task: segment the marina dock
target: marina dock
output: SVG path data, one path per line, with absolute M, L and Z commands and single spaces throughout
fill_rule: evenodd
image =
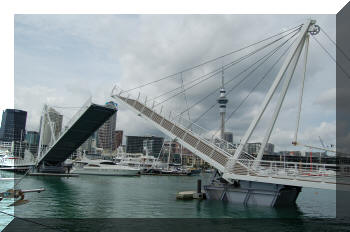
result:
M 60 173 L 30 173 L 27 175 L 32 176 L 48 176 L 63 177 L 79 177 L 79 175 L 78 174 L 74 174 Z

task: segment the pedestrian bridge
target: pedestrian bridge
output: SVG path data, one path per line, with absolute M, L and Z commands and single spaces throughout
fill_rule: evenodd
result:
M 228 181 L 241 180 L 253 181 L 266 183 L 277 184 L 335 190 L 336 189 L 350 190 L 349 179 L 350 181 L 350 173 L 346 171 L 349 167 L 341 167 L 331 164 L 309 163 L 285 162 L 276 161 L 256 160 L 255 156 L 243 152 L 239 159 L 235 160 L 234 166 L 230 166 L 230 161 L 234 160 L 233 152 L 229 148 L 237 149 L 234 145 L 217 137 L 209 137 L 209 131 L 173 112 L 167 111 L 163 108 L 156 110 L 153 102 L 147 102 L 147 97 L 140 99 L 140 95 L 133 97 L 122 90 L 115 87 L 112 93 L 112 97 L 116 99 L 120 104 L 129 108 L 148 121 L 165 134 L 180 143 L 192 152 L 214 167 L 223 174 L 223 178 Z
M 68 123 L 65 129 L 61 132 L 57 138 L 53 139 L 49 145 L 39 152 L 38 160 L 37 164 L 40 165 L 45 163 L 45 165 L 54 166 L 62 164 L 74 151 L 78 148 L 101 126 L 117 111 L 116 107 L 109 105 L 105 105 L 105 106 L 92 103 L 90 98 L 72 118 Z

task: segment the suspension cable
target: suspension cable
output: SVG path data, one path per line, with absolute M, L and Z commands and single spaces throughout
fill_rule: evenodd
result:
M 258 63 L 262 60 L 265 59 L 262 63 L 261 63 L 243 78 L 240 83 L 236 84 L 228 93 L 227 95 L 232 92 L 236 85 L 237 86 L 238 85 L 246 78 L 252 73 L 265 62 L 276 52 L 292 38 L 296 35 L 296 34 L 289 38 L 288 40 L 281 44 L 273 50 L 261 58 L 253 64 L 238 74 L 230 80 L 224 83 L 227 84 L 228 84 L 237 78 L 242 74 Z M 220 88 L 221 87 L 217 88 L 206 96 L 195 103 L 189 108 L 182 111 L 182 113 L 197 105 L 206 99 L 210 96 L 217 92 L 218 88 L 219 90 Z M 210 107 L 201 115 L 192 123 L 194 123 L 196 122 L 201 118 L 214 107 L 217 103 L 217 101 L 215 104 Z
M 316 37 L 312 35 L 312 37 L 318 44 L 326 53 L 335 63 L 343 72 L 347 77 L 348 78 L 350 79 L 350 76 L 348 72 L 347 74 L 347 72 L 336 60 L 330 53 L 319 41 Z
M 269 43 L 243 56 L 227 64 L 222 67 L 216 69 L 210 72 L 200 76 L 192 80 L 185 84 L 186 85 L 187 85 L 191 84 L 200 79 L 209 75 L 211 75 L 210 76 L 195 84 L 194 85 L 193 87 L 197 85 L 203 81 L 205 81 L 218 74 L 221 73 L 222 69 L 226 70 L 226 69 L 230 68 L 235 65 L 248 58 L 253 55 L 269 46 L 286 37 L 294 32 L 296 32 L 294 35 L 297 33 L 296 30 L 293 31 Z M 181 87 L 178 87 L 174 89 L 166 92 L 157 96 L 152 99 L 153 101 L 157 99 L 173 92 L 177 90 L 181 89 Z M 176 96 L 182 93 L 182 92 L 179 93 L 174 96 Z
M 186 105 L 187 108 L 188 106 L 188 104 L 187 95 L 184 88 L 184 85 L 182 73 L 180 74 L 181 82 L 181 86 L 184 92 L 184 96 Z M 187 111 L 188 116 L 188 120 L 191 121 L 190 112 L 191 111 Z
M 164 100 L 159 103 L 158 103 L 153 107 L 156 107 L 168 101 L 177 96 L 185 91 L 194 87 L 198 85 L 199 84 L 203 83 L 205 81 L 221 72 L 222 68 L 221 68 L 217 70 L 219 71 L 202 80 L 185 89 L 184 90 L 177 93 Z M 254 54 L 259 51 L 282 39 L 282 37 L 278 39 L 277 39 L 274 41 L 252 52 L 245 56 L 238 59 L 239 61 L 237 62 L 239 62 L 247 58 L 252 55 L 252 53 Z M 230 64 L 230 66 L 229 67 L 225 67 L 224 70 L 236 64 L 235 62 L 234 64 Z M 287 41 L 291 38 L 295 36 L 298 32 L 295 33 L 295 34 L 290 37 Z
M 297 117 L 296 122 L 296 129 L 293 142 L 296 144 L 299 130 L 299 127 L 301 112 L 302 101 L 303 99 L 304 85 L 306 76 L 306 72 L 308 56 L 309 42 L 309 36 L 306 36 L 305 43 L 305 54 L 303 70 L 303 74 L 301 83 L 300 90 L 299 100 Z
M 270 39 L 280 35 L 293 30 L 299 30 L 301 26 L 302 25 L 299 25 L 284 31 L 268 37 L 257 42 L 251 44 L 242 48 L 232 51 L 223 55 L 210 60 L 208 60 L 204 62 L 194 66 L 190 67 L 178 72 L 164 77 L 147 83 L 141 85 L 124 91 L 122 92 L 129 92 L 136 89 L 145 87 L 146 86 L 156 83 L 163 80 L 177 76 L 178 74 L 186 72 L 197 68 L 202 66 L 220 59 L 233 54 L 251 47 L 258 44 L 266 41 Z
M 295 39 L 284 52 L 278 57 L 274 63 L 270 68 L 262 77 L 250 91 L 245 97 L 239 104 L 231 113 L 227 118 L 225 122 L 228 122 L 232 117 L 239 109 L 249 97 L 255 90 L 266 78 L 276 65 L 281 61 L 283 56 L 289 51 L 292 45 L 295 41 Z M 215 136 L 218 134 L 220 130 L 219 130 L 213 135 Z
M 237 83 L 228 91 L 226 96 L 228 96 L 233 90 L 250 77 L 251 77 L 251 74 L 255 72 L 258 68 L 266 62 L 284 45 L 288 42 L 291 38 L 289 39 L 280 45 L 269 53 L 265 55 L 265 56 L 258 60 L 258 62 L 262 60 L 264 60 L 259 64 L 252 70 L 242 79 Z M 218 104 L 218 102 L 214 102 L 216 103 L 214 104 L 210 107 L 193 122 L 194 123 L 201 119 L 201 118 Z M 249 67 L 250 68 L 257 63 L 256 61 L 256 63 Z
M 326 36 L 336 47 L 343 55 L 349 62 L 350 60 L 350 59 L 348 55 L 344 52 L 345 51 L 341 49 L 336 43 L 326 32 L 326 31 L 321 28 L 320 29 Z

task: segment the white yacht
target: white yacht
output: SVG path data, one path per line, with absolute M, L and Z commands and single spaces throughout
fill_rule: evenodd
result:
M 25 150 L 24 154 L 24 158 L 15 156 L 10 152 L 6 150 L 1 150 L 0 153 L 0 167 L 6 170 L 23 170 L 28 169 L 34 166 L 35 166 L 35 159 L 34 157 L 29 151 Z
M 127 153 L 121 148 L 123 147 L 119 147 L 116 156 L 114 157 L 114 161 L 118 164 L 125 165 L 131 167 L 137 167 L 141 169 L 141 171 L 144 171 L 153 168 L 163 168 L 167 165 L 166 164 L 159 161 L 153 156 L 148 155 L 148 153 L 146 150 L 146 156 L 142 153 Z
M 135 176 L 140 175 L 140 168 L 136 167 L 132 167 L 124 165 L 114 163 L 113 161 L 98 159 L 94 160 L 88 159 L 84 157 L 82 160 L 76 161 L 73 163 L 73 167 L 72 168 L 71 173 L 76 174 L 97 175 L 120 176 Z

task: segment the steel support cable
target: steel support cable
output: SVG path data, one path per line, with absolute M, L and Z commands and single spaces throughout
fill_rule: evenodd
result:
M 180 74 L 181 82 L 181 86 L 183 90 L 184 90 L 184 85 L 182 73 Z M 184 95 L 186 106 L 187 108 L 188 106 L 188 102 L 186 92 L 184 91 Z M 189 121 L 191 121 L 190 115 L 190 111 L 187 111 Z
M 283 56 L 289 51 L 292 45 L 295 41 L 295 39 L 286 50 L 277 58 L 275 62 L 271 67 L 262 77 L 256 84 L 239 104 L 231 113 L 227 118 L 225 121 L 226 122 L 228 122 L 232 117 L 239 109 L 249 97 L 255 90 L 266 78 L 276 65 L 281 61 Z M 215 136 L 221 131 L 219 130 L 213 135 Z
M 259 61 L 263 59 L 265 59 L 252 70 L 243 78 L 237 83 L 228 91 L 226 96 L 227 96 L 236 88 L 242 83 L 250 77 L 251 77 L 252 72 L 253 73 L 275 54 L 282 46 L 286 44 L 289 40 L 287 40 L 282 44 L 260 59 Z M 194 121 L 192 122 L 195 123 L 200 120 L 203 116 L 216 106 L 218 104 L 217 102 L 210 107 Z M 256 64 L 255 62 L 254 66 Z M 252 67 L 251 65 L 250 67 Z M 215 134 L 216 136 L 216 133 Z
M 257 49 L 223 66 L 210 72 L 200 76 L 192 80 L 185 84 L 186 85 L 192 84 L 193 83 L 200 79 L 209 75 L 212 74 L 212 75 L 202 80 L 203 81 L 207 80 L 212 77 L 220 73 L 221 73 L 222 69 L 226 70 L 227 69 L 233 66 L 246 59 L 260 51 L 273 44 L 286 37 L 296 31 L 298 30 L 295 30 L 291 32 Z M 171 90 L 157 96 L 149 100 L 152 101 L 153 101 L 159 98 L 176 91 L 177 90 L 181 89 L 181 87 L 177 87 L 177 88 Z M 201 81 L 200 80 L 197 84 L 201 83 Z M 297 33 L 299 32 L 296 32 L 292 37 Z
M 299 101 L 298 106 L 298 110 L 296 122 L 296 128 L 294 136 L 294 140 L 293 142 L 297 143 L 298 139 L 297 141 L 298 136 L 300 120 L 302 103 L 304 90 L 304 86 L 306 75 L 307 64 L 308 58 L 309 40 L 309 36 L 306 36 L 305 43 L 305 57 L 303 69 L 303 74 L 300 89 Z
M 264 39 L 244 47 L 230 52 L 223 55 L 204 62 L 197 65 L 191 67 L 170 75 L 164 77 L 147 83 L 141 85 L 124 91 L 122 92 L 129 92 L 139 88 L 142 88 L 151 84 L 153 84 L 166 79 L 177 76 L 178 74 L 186 72 L 197 68 L 202 66 L 220 59 L 233 54 L 251 47 L 258 44 L 266 41 L 270 39 L 280 35 L 293 30 L 295 31 L 300 29 L 302 25 L 299 25 L 284 31 L 268 37 Z
M 269 58 L 270 57 L 285 44 L 292 38 L 296 35 L 293 35 L 293 36 L 273 50 L 261 58 L 253 64 L 238 74 L 230 80 L 224 83 L 227 84 L 228 84 L 234 80 L 242 74 L 248 70 L 253 66 L 262 60 L 267 57 Z M 221 87 L 217 88 L 209 94 L 195 103 L 189 108 L 184 111 L 180 112 L 182 113 L 192 108 L 200 103 L 206 99 L 210 96 L 217 92 L 220 88 Z M 217 101 L 215 104 L 211 106 L 208 110 L 193 122 L 194 123 L 196 122 L 214 107 L 217 103 Z M 265 60 L 254 69 L 253 72 L 261 65 L 266 61 L 267 60 Z M 232 88 L 228 93 L 229 95 L 229 93 L 234 90 Z M 245 77 L 249 76 L 252 72 L 251 72 Z
M 326 53 L 335 63 L 343 72 L 350 80 L 350 76 L 348 72 L 347 74 L 347 72 L 336 60 L 330 53 L 319 41 L 316 37 L 312 35 L 312 37 L 318 44 Z
M 222 68 L 219 68 L 220 71 L 215 73 L 208 77 L 204 79 L 199 82 L 196 83 L 189 87 L 184 89 L 184 90 L 177 93 L 164 100 L 159 103 L 155 104 L 154 107 L 156 107 L 164 103 L 181 94 L 185 91 L 194 87 L 198 85 L 199 84 L 203 83 L 205 81 L 221 72 Z M 251 52 L 254 53 L 254 54 L 259 51 L 282 39 L 282 37 L 266 45 L 258 50 Z M 247 55 L 241 60 L 239 62 L 247 58 L 252 55 L 251 53 Z M 296 35 L 298 32 L 295 33 L 295 34 L 290 37 L 287 41 Z M 231 64 L 232 67 L 235 64 Z M 242 58 L 241 56 L 240 60 Z M 226 69 L 228 68 L 223 68 Z M 231 80 L 232 82 L 232 79 Z
M 320 29 L 325 35 L 336 47 L 343 55 L 349 62 L 350 60 L 350 59 L 348 55 L 339 47 L 336 43 L 326 32 L 327 31 L 324 31 L 321 27 Z

